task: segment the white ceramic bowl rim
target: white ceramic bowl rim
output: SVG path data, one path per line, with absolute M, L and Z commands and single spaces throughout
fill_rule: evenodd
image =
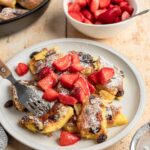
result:
M 91 24 L 83 23 L 79 21 L 78 21 L 70 16 L 68 13 L 68 10 L 65 8 L 67 8 L 66 4 L 66 0 L 63 0 L 63 7 L 65 15 L 70 19 L 74 21 L 79 24 L 92 27 L 94 26 L 95 27 L 106 27 L 110 26 L 108 27 L 113 26 L 117 26 L 128 22 L 136 18 L 134 18 L 134 17 L 130 19 L 125 20 L 117 23 L 109 24 Z M 137 14 L 139 11 L 139 4 L 137 0 L 134 0 L 136 5 L 136 8 L 134 14 Z
M 124 56 L 112 48 L 103 44 L 102 43 L 89 40 L 80 39 L 72 38 L 67 38 L 62 39 L 56 39 L 48 41 L 43 42 L 31 47 L 26 49 L 19 54 L 21 55 L 26 54 L 26 51 L 30 51 L 38 48 L 39 47 L 50 44 L 53 44 L 65 41 L 68 42 L 82 42 L 86 44 L 92 44 L 105 49 L 107 51 L 115 55 L 124 61 L 129 68 L 131 69 L 133 73 L 136 77 L 139 86 L 140 94 L 140 100 L 138 108 L 136 114 L 132 120 L 127 126 L 125 129 L 124 129 L 112 139 L 100 144 L 101 145 L 101 149 L 103 149 L 110 146 L 114 144 L 120 140 L 128 134 L 134 127 L 136 123 L 137 123 L 143 112 L 146 100 L 146 92 L 144 82 L 140 73 L 136 68 L 129 60 L 129 59 Z M 10 134 L 16 139 L 26 145 L 31 146 L 31 141 L 29 141 L 25 139 L 20 135 L 19 135 L 15 132 L 11 126 L 3 121 L 4 120 L 0 114 L 0 122 L 2 122 L 4 127 L 7 131 Z M 88 148 L 82 148 L 82 150 L 92 150 L 99 149 L 99 144 L 95 144 L 97 145 L 91 146 Z M 39 149 L 35 142 L 33 149 Z M 61 149 L 63 149 L 62 147 Z

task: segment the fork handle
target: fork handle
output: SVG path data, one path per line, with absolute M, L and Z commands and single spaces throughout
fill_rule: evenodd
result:
M 9 77 L 10 75 L 11 77 L 11 72 L 7 66 L 0 60 L 0 76 L 1 76 L 5 79 Z

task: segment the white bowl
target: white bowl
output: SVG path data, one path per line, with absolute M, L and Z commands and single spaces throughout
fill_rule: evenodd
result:
M 118 23 L 110 24 L 100 25 L 88 24 L 80 22 L 72 18 L 68 13 L 68 2 L 72 1 L 70 0 L 64 0 L 63 3 L 64 10 L 65 14 L 67 17 L 67 18 L 72 25 L 78 30 L 82 33 L 90 37 L 98 39 L 102 39 L 112 37 L 117 35 L 115 34 L 117 34 L 122 31 L 126 29 L 128 26 L 132 25 L 134 18 L 126 20 L 127 21 L 123 21 Z M 134 10 L 133 14 L 135 14 L 139 12 L 139 10 L 138 1 L 136 0 L 129 0 L 129 3 L 133 6 Z

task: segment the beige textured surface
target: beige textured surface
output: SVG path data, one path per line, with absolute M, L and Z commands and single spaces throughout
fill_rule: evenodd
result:
M 68 22 L 67 25 L 67 31 L 66 28 L 66 21 L 65 17 L 63 13 L 62 4 L 62 0 L 52 0 L 51 4 L 45 14 L 35 23 L 31 26 L 24 30 L 11 36 L 0 39 L 1 50 L 0 51 L 0 57 L 5 61 L 6 61 L 25 48 L 45 40 L 49 40 L 50 39 L 66 37 L 66 31 L 68 36 L 68 37 L 72 37 L 87 38 L 74 29 Z M 143 77 L 146 84 L 147 91 L 150 91 L 150 68 L 149 64 L 150 56 L 150 13 L 136 19 L 135 24 L 131 26 L 126 30 L 121 33 L 114 38 L 109 39 L 100 41 L 107 44 L 116 49 L 129 58 L 137 67 L 140 71 Z M 150 97 L 150 93 L 148 92 L 147 102 L 144 113 L 143 113 L 142 117 L 139 122 L 127 137 L 122 140 L 107 150 L 128 150 L 131 139 L 137 128 L 138 128 L 142 125 L 150 120 L 150 103 L 149 99 Z M 31 150 L 31 149 L 23 145 L 15 140 L 11 137 L 9 137 L 9 144 L 6 150 Z M 138 0 L 141 6 L 141 10 L 150 7 L 150 0 Z

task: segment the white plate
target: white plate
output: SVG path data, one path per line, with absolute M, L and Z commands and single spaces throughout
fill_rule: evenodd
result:
M 55 133 L 52 137 L 48 137 L 41 135 L 31 133 L 19 127 L 17 123 L 21 116 L 21 113 L 16 111 L 14 108 L 8 109 L 4 108 L 4 104 L 10 97 L 8 87 L 10 84 L 8 81 L 0 79 L 0 121 L 4 128 L 15 138 L 19 141 L 33 148 L 43 150 L 63 150 L 61 149 L 70 150 L 98 150 L 103 149 L 117 142 L 127 135 L 136 124 L 140 117 L 144 108 L 145 100 L 145 89 L 144 82 L 141 77 L 139 72 L 138 72 L 133 64 L 126 58 L 117 52 L 115 50 L 100 43 L 88 40 L 76 39 L 59 39 L 57 40 L 53 40 L 44 42 L 32 47 L 27 49 L 23 51 L 15 57 L 10 60 L 7 64 L 13 73 L 16 79 L 30 79 L 31 77 L 30 72 L 22 78 L 20 78 L 16 75 L 14 71 L 15 67 L 19 62 L 23 62 L 27 63 L 29 60 L 29 55 L 34 51 L 40 50 L 43 48 L 48 47 L 59 46 L 61 51 L 62 52 L 66 52 L 70 50 L 75 50 L 88 52 L 94 56 L 102 56 L 114 64 L 118 65 L 125 73 L 125 84 L 124 86 L 125 90 L 125 94 L 123 98 L 119 103 L 122 105 L 124 114 L 126 115 L 129 121 L 129 124 L 124 126 L 118 127 L 113 128 L 109 129 L 109 139 L 105 142 L 101 144 L 96 144 L 91 140 L 82 140 L 78 143 L 74 145 L 66 147 L 61 147 L 57 144 L 57 140 L 59 137 L 59 132 Z

